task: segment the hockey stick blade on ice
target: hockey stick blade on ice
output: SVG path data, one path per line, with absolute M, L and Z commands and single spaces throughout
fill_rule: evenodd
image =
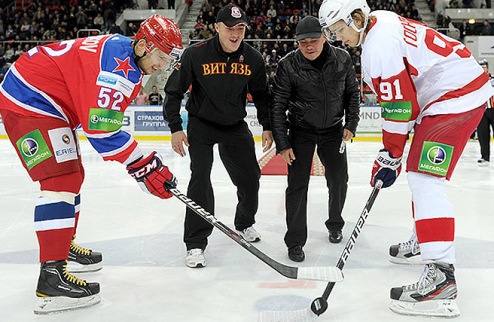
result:
M 291 267 L 278 262 L 266 255 L 241 236 L 221 222 L 215 217 L 199 205 L 182 193 L 177 188 L 166 186 L 167 189 L 190 209 L 202 218 L 228 236 L 245 249 L 282 275 L 288 278 L 295 279 L 301 279 L 325 281 L 335 282 L 339 282 L 343 280 L 341 269 L 334 267 Z
M 258 322 L 306 322 L 313 321 L 327 310 L 328 305 L 327 301 L 335 283 L 330 281 L 324 291 L 322 296 L 314 300 L 309 308 L 293 311 L 264 311 L 259 314 Z M 336 267 L 342 270 L 349 256 L 364 225 L 373 204 L 382 186 L 382 181 L 378 181 L 375 185 L 358 220 L 354 229 L 340 257 Z

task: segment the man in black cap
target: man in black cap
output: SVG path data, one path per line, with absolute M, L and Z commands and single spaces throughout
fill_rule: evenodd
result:
M 350 55 L 345 50 L 331 46 L 323 37 L 318 19 L 309 15 L 299 22 L 296 29 L 296 38 L 300 48 L 289 53 L 279 62 L 273 86 L 273 106 L 271 116 L 273 134 L 277 150 L 288 165 L 288 186 L 286 190 L 286 216 L 287 230 L 285 238 L 289 259 L 300 262 L 306 258 L 303 249 L 307 239 L 307 194 L 313 157 L 315 149 L 325 168 L 325 176 L 329 193 L 328 206 L 329 218 L 324 222 L 329 232 L 330 243 L 341 243 L 344 221 L 341 215 L 346 197 L 348 176 L 345 142 L 353 138 L 359 121 L 360 94 L 355 72 Z
M 248 25 L 246 15 L 238 6 L 231 4 L 222 8 L 218 13 L 215 25 L 217 36 L 189 47 L 183 54 L 180 67 L 171 74 L 165 87 L 164 115 L 172 133 L 172 148 L 178 155 L 185 156 L 187 146 L 191 162 L 191 176 L 186 195 L 214 215 L 214 196 L 210 176 L 213 163 L 213 146 L 217 143 L 221 159 L 232 181 L 237 188 L 238 203 L 235 214 L 234 225 L 247 241 L 255 242 L 260 240 L 260 234 L 254 229 L 255 215 L 258 209 L 258 196 L 260 173 L 255 152 L 255 142 L 246 122 L 246 97 L 249 92 L 257 109 L 257 117 L 263 128 L 262 144 L 266 152 L 273 143 L 268 112 L 271 104 L 266 75 L 265 65 L 261 54 L 249 45 L 243 42 L 245 31 Z M 204 251 L 213 227 L 187 208 L 186 213 L 184 239 L 187 248 L 186 263 L 187 267 L 202 267 L 206 265 Z M 183 132 L 180 105 L 185 93 L 191 84 L 192 88 L 186 107 L 189 114 L 187 135 Z

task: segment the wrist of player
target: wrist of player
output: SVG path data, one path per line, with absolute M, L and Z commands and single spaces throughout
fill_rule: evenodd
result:
M 370 183 L 373 188 L 377 181 L 382 181 L 382 188 L 386 188 L 394 184 L 394 183 L 401 172 L 402 165 L 401 163 L 402 157 L 396 158 L 394 157 L 391 152 L 385 149 L 379 150 L 379 152 L 373 165 L 371 179 Z
M 152 152 L 149 156 L 140 159 L 128 165 L 127 168 L 128 173 L 135 179 L 142 190 L 146 192 L 154 195 L 162 199 L 166 199 L 173 196 L 169 189 L 176 187 L 177 181 L 175 177 L 163 163 L 161 156 L 155 152 Z

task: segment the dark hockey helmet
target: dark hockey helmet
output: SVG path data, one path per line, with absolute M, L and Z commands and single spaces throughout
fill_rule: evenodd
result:
M 158 14 L 154 14 L 142 22 L 139 29 L 135 35 L 135 39 L 138 40 L 145 38 L 147 42 L 146 50 L 148 53 L 157 48 L 164 52 L 166 54 L 173 57 L 177 61 L 179 60 L 183 51 L 182 38 L 178 25 L 172 20 L 164 17 Z

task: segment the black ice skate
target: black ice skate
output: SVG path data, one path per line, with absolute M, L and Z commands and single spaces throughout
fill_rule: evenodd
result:
M 99 271 L 102 267 L 102 254 L 99 252 L 95 252 L 89 249 L 82 247 L 78 245 L 72 239 L 68 258 L 69 263 L 68 266 L 68 271 L 72 273 L 90 272 Z
M 42 263 L 36 292 L 36 296 L 40 298 L 34 308 L 34 314 L 47 314 L 77 309 L 95 305 L 101 301 L 99 294 L 100 288 L 99 283 L 89 283 L 70 274 L 66 269 L 67 261 L 55 261 Z

